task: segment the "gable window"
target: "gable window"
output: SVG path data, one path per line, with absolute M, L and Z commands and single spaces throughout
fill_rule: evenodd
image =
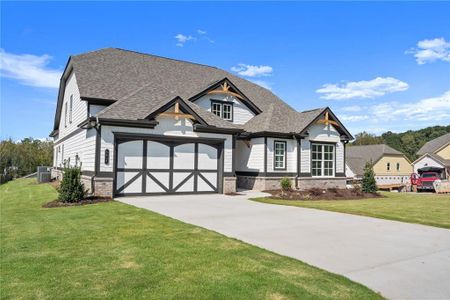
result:
M 327 177 L 334 176 L 335 171 L 334 160 L 335 150 L 335 146 L 330 144 L 319 144 L 313 143 L 311 149 L 311 157 L 312 167 L 311 165 L 312 176 L 323 177 Z
M 397 163 L 396 166 L 396 170 L 399 171 L 400 169 L 400 163 Z
M 279 169 L 285 170 L 286 168 L 286 142 L 284 141 L 274 141 L 274 169 L 276 169 L 281 170 Z
M 390 164 L 388 161 L 386 168 L 387 166 L 387 171 L 390 171 Z
M 233 121 L 233 103 L 226 102 L 218 100 L 211 100 L 211 112 L 223 119 L 229 121 Z
M 67 127 L 67 103 L 65 103 L 64 108 L 64 126 Z
M 72 123 L 72 119 L 73 107 L 73 95 L 70 96 L 69 105 L 69 123 Z

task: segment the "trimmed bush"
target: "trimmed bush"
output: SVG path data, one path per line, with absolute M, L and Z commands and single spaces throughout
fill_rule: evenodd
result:
M 283 178 L 282 178 L 280 182 L 281 188 L 283 191 L 287 191 L 291 190 L 291 180 L 289 178 L 285 177 Z
M 362 191 L 365 192 L 370 193 L 374 193 L 377 191 L 377 187 L 375 178 L 375 174 L 373 170 L 373 163 L 370 161 L 366 163 L 364 170 L 364 175 L 362 181 Z
M 82 200 L 85 196 L 85 192 L 83 183 L 81 181 L 81 167 L 75 167 L 65 166 L 63 173 L 63 178 L 58 189 L 58 200 L 65 202 L 76 202 Z

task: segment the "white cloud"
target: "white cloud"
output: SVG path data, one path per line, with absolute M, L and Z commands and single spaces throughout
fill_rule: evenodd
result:
M 341 114 L 340 119 L 347 122 L 357 122 L 369 119 L 369 116 L 365 115 L 342 115 Z
M 44 55 L 40 56 L 28 54 L 17 54 L 7 53 L 4 49 L 0 49 L 0 73 L 1 77 L 16 79 L 22 84 L 30 86 L 50 88 L 59 88 L 59 82 L 62 71 L 55 69 L 48 68 L 47 66 L 52 57 L 48 55 Z
M 203 35 L 207 33 L 206 31 L 199 29 L 197 29 L 197 32 L 199 35 Z
M 450 43 L 446 42 L 444 38 L 436 38 L 428 40 L 426 39 L 418 42 L 416 47 L 405 52 L 408 54 L 414 54 L 417 63 L 420 64 L 430 63 L 439 60 L 450 62 Z
M 426 122 L 429 121 L 439 121 L 450 120 L 450 90 L 437 97 L 423 99 L 416 102 L 407 103 L 391 102 L 379 104 L 374 106 L 370 109 L 377 120 L 383 121 L 388 120 L 410 120 Z
M 236 66 L 232 67 L 231 68 L 232 71 L 237 73 L 242 76 L 251 77 L 255 77 L 268 76 L 272 75 L 273 69 L 271 66 L 263 65 L 258 66 L 252 65 L 243 64 L 241 63 Z
M 378 77 L 372 80 L 366 81 L 349 82 L 338 84 L 326 84 L 316 91 L 318 93 L 323 95 L 319 98 L 331 100 L 341 100 L 357 98 L 373 98 L 396 92 L 404 91 L 409 88 L 409 84 L 392 77 Z
M 260 86 L 269 90 L 271 90 L 272 89 L 270 85 L 271 84 L 267 82 L 262 80 L 252 80 L 250 81 Z
M 186 42 L 191 40 L 195 40 L 197 38 L 195 38 L 190 35 L 184 35 L 180 33 L 176 35 L 175 38 L 178 42 L 177 44 L 176 42 L 176 46 L 183 47 L 183 46 Z

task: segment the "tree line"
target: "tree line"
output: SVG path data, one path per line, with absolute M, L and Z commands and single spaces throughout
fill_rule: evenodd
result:
M 53 141 L 43 141 L 31 138 L 26 138 L 19 141 L 15 142 L 10 139 L 0 141 L 0 173 L 5 177 L 11 178 L 20 177 L 36 172 L 37 166 L 52 166 L 53 158 Z
M 401 133 L 394 133 L 390 131 L 384 133 L 379 136 L 365 132 L 362 132 L 355 135 L 355 140 L 349 145 L 363 145 L 382 144 L 386 144 L 395 149 L 403 153 L 412 161 L 416 160 L 418 158 L 417 151 L 427 142 L 445 134 L 450 132 L 450 125 L 446 126 L 435 126 L 417 130 L 411 130 Z

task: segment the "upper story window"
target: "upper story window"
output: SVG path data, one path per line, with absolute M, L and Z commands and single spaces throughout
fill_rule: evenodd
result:
M 318 176 L 316 177 L 325 176 L 334 176 L 335 170 L 334 158 L 335 152 L 335 146 L 331 144 L 317 144 L 313 143 L 311 148 L 312 162 L 312 176 Z
M 69 105 L 69 123 L 72 123 L 72 119 L 73 107 L 73 95 L 70 96 Z
M 65 103 L 64 108 L 64 126 L 67 127 L 67 103 Z
M 396 166 L 396 170 L 399 171 L 400 169 L 400 163 L 397 163 Z
M 386 167 L 388 172 L 389 170 L 390 172 L 390 163 L 388 162 Z
M 222 101 L 216 100 L 211 100 L 211 112 L 225 120 L 232 121 L 233 121 L 233 103 L 230 102 L 230 103 Z
M 274 141 L 274 169 L 280 169 L 285 170 L 286 168 L 286 142 L 284 141 Z

